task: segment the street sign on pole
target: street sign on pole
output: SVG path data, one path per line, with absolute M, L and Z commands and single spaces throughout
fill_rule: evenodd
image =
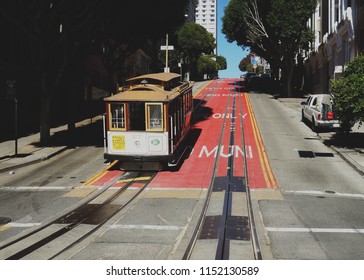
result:
M 174 50 L 174 46 L 173 45 L 171 46 L 161 46 L 161 50 L 168 50 L 169 51 Z
M 6 88 L 6 99 L 9 100 L 15 100 L 16 98 L 16 81 L 14 80 L 7 80 L 6 83 L 7 87 Z

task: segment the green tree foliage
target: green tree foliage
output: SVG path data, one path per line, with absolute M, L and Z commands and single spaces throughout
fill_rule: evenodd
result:
M 226 59 L 224 57 L 217 55 L 201 55 L 197 62 L 197 69 L 200 75 L 207 74 L 209 79 L 210 78 L 217 77 L 218 70 L 222 70 L 226 69 L 227 65 Z
M 215 40 L 212 34 L 208 32 L 205 28 L 198 24 L 194 23 L 185 23 L 176 33 L 178 49 L 183 57 L 184 62 L 186 63 L 188 67 L 191 72 L 191 77 L 196 77 L 197 73 L 197 62 L 199 58 L 202 54 L 211 54 L 215 47 Z
M 227 68 L 227 62 L 225 57 L 219 55 L 215 55 L 216 59 L 216 61 L 218 64 L 219 68 L 216 70 L 226 70 Z
M 313 34 L 307 27 L 306 22 L 312 15 L 316 8 L 317 0 L 231 0 L 225 10 L 222 30 L 229 42 L 236 42 L 239 46 L 248 47 L 259 56 L 267 60 L 270 64 L 272 68 L 280 68 L 284 79 L 288 96 L 292 96 L 294 88 L 294 79 L 295 60 L 300 50 L 308 48 L 309 44 L 313 38 Z
M 217 62 L 214 60 L 213 60 L 211 56 L 207 55 L 200 57 L 197 62 L 197 68 L 199 73 L 202 74 L 207 74 L 209 78 L 210 77 L 217 71 L 219 66 Z
M 344 131 L 348 131 L 355 122 L 357 122 L 361 125 L 364 120 L 364 55 L 356 58 L 348 64 L 345 70 L 344 69 L 343 77 L 332 82 L 332 91 L 335 98 L 335 109 L 336 115 L 342 123 L 342 127 Z

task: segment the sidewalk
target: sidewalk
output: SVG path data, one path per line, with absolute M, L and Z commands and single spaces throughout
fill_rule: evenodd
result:
M 49 159 L 58 154 L 68 149 L 68 145 L 59 145 L 55 144 L 49 147 L 43 147 L 39 146 L 40 133 L 37 133 L 18 139 L 18 157 L 15 157 L 15 141 L 13 140 L 0 143 L 0 173 L 8 172 L 10 174 L 18 168 Z M 319 133 L 320 139 L 325 145 L 329 146 L 334 150 L 349 164 L 362 175 L 364 176 L 364 124 L 360 128 L 356 124 L 353 128 L 352 132 L 348 135 L 338 135 L 333 132 Z M 296 98 L 283 98 L 277 100 L 292 109 L 300 111 L 301 106 L 300 102 L 306 99 Z M 93 118 L 84 120 L 76 124 L 76 128 L 80 128 L 89 126 L 102 119 L 101 114 Z M 55 134 L 66 133 L 67 129 L 67 125 L 51 129 L 51 137 L 55 137 Z M 196 82 L 194 88 L 194 93 L 202 89 L 208 82 Z
M 65 141 L 61 144 L 57 144 L 57 141 L 51 141 L 54 145 L 46 147 L 39 146 L 40 136 L 39 132 L 31 135 L 24 137 L 18 139 L 17 157 L 15 157 L 15 140 L 11 140 L 0 143 L 0 173 L 7 172 L 11 175 L 18 168 L 50 159 L 51 158 L 68 149 L 68 145 L 64 145 Z M 103 119 L 101 115 L 81 121 L 76 124 L 76 129 L 83 128 Z M 51 129 L 51 139 L 57 138 L 61 134 L 67 134 L 67 124 L 62 126 Z

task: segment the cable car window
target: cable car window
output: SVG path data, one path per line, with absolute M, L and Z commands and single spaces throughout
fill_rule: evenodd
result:
M 111 103 L 113 104 L 109 104 L 110 124 L 110 129 L 113 130 L 125 130 L 126 126 L 125 117 L 125 104 L 123 103 Z
M 163 129 L 163 118 L 162 103 L 146 103 L 146 114 L 147 130 L 153 130 L 162 131 Z
M 145 129 L 145 106 L 144 102 L 133 102 L 129 103 L 128 111 L 129 119 L 129 124 L 128 129 L 131 130 L 135 130 L 144 131 Z

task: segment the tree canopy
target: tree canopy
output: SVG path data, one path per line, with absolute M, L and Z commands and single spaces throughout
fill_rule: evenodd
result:
M 282 75 L 286 83 L 286 90 L 288 95 L 293 95 L 293 81 L 294 69 L 299 51 L 307 49 L 313 37 L 312 33 L 307 27 L 307 21 L 312 15 L 316 8 L 317 0 L 231 0 L 225 10 L 222 31 L 230 43 L 236 41 L 239 46 L 248 47 L 259 56 L 267 60 L 273 69 L 277 67 L 282 70 Z
M 215 40 L 212 34 L 207 31 L 204 27 L 198 24 L 194 23 L 185 23 L 179 29 L 176 33 L 178 48 L 186 64 L 188 64 L 193 76 L 197 75 L 197 62 L 199 57 L 203 54 L 212 54 L 215 47 Z
M 60 91 L 61 84 L 67 84 L 66 99 L 74 96 L 76 83 L 82 84 L 82 77 L 79 70 L 85 56 L 95 52 L 102 55 L 107 66 L 114 70 L 116 66 L 116 61 L 122 61 L 129 53 L 143 46 L 150 40 L 156 40 L 177 29 L 185 20 L 184 16 L 187 0 L 163 0 L 147 1 L 139 0 L 129 1 L 107 0 L 81 0 L 75 1 L 67 0 L 61 1 L 15 0 L 2 3 L 0 11 L 0 29 L 5 39 L 0 46 L 0 61 L 6 65 L 5 69 L 13 69 L 19 81 L 27 85 L 27 95 L 31 94 L 40 104 L 40 127 L 41 143 L 48 144 L 50 134 L 51 115 L 54 97 L 66 94 Z M 62 112 L 66 115 L 68 110 L 64 108 Z
M 360 126 L 364 120 L 364 56 L 360 56 L 349 62 L 343 73 L 343 77 L 332 81 L 332 90 L 335 100 L 335 111 L 336 115 L 340 120 L 342 124 L 342 129 L 348 131 L 355 122 L 359 122 Z
M 227 65 L 226 59 L 224 57 L 217 55 L 201 55 L 197 62 L 197 68 L 200 75 L 207 74 L 209 78 L 213 78 L 218 76 L 217 74 L 219 70 L 223 70 L 226 69 Z

